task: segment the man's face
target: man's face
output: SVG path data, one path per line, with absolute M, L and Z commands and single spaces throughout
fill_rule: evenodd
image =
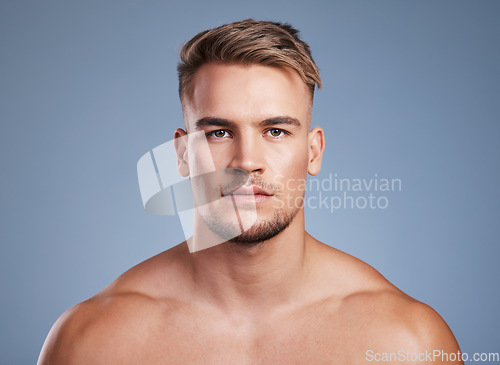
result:
M 232 195 L 224 197 L 209 209 L 198 209 L 208 227 L 221 236 L 234 237 L 233 231 L 238 229 L 238 223 L 225 214 L 238 206 L 240 225 L 250 222 L 250 228 L 231 241 L 250 244 L 268 239 L 285 229 L 302 208 L 303 188 L 311 158 L 311 140 L 309 132 L 311 101 L 310 91 L 296 72 L 292 70 L 256 65 L 227 65 L 214 63 L 205 65 L 198 70 L 192 82 L 192 93 L 186 97 L 184 104 L 184 115 L 188 133 L 203 131 L 207 138 L 209 153 L 197 151 L 193 144 L 187 148 L 189 175 L 194 176 L 208 172 L 213 169 L 236 169 L 245 171 L 248 175 L 248 182 Z M 193 186 L 195 196 L 208 194 L 212 191 L 221 191 L 221 186 L 203 186 Z

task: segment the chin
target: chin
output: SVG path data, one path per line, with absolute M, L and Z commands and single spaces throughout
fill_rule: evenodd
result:
M 241 234 L 229 240 L 231 242 L 244 247 L 251 247 L 269 240 L 284 231 L 291 223 L 295 217 L 297 212 L 284 212 L 276 211 L 272 219 L 258 222 Z

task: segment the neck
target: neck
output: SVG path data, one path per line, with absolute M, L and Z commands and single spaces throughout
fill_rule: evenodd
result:
M 291 304 L 291 298 L 296 298 L 304 285 L 307 273 L 308 241 L 308 236 L 304 229 L 304 215 L 301 209 L 286 230 L 267 241 L 260 243 L 252 247 L 245 247 L 238 243 L 226 242 L 191 254 L 191 258 L 194 282 L 198 292 L 206 299 L 228 311 L 248 310 L 250 307 L 254 313 L 258 309 L 267 310 Z

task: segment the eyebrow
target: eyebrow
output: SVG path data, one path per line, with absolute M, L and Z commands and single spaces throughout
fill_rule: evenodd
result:
M 236 124 L 228 120 L 219 118 L 209 117 L 205 117 L 200 119 L 195 123 L 195 129 L 199 129 L 203 127 L 213 126 L 226 127 L 232 127 Z
M 265 127 L 279 125 L 288 125 L 297 127 L 301 127 L 301 122 L 297 119 L 292 117 L 286 116 L 279 116 L 262 120 L 258 125 L 261 127 Z M 204 117 L 195 122 L 195 129 L 199 129 L 203 127 L 213 126 L 222 127 L 236 127 L 235 123 L 229 120 L 220 118 L 212 117 Z
M 292 117 L 286 116 L 277 116 L 279 117 L 275 117 L 264 120 L 258 124 L 260 125 L 258 126 L 264 126 L 284 125 L 288 125 L 292 126 L 299 127 L 301 126 L 301 122 L 297 119 Z

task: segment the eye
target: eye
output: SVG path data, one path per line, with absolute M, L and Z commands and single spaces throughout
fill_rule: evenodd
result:
M 281 137 L 286 134 L 287 134 L 286 131 L 283 130 L 278 128 L 274 128 L 270 129 L 266 132 L 272 137 Z
M 207 132 L 207 137 L 213 137 L 218 139 L 221 138 L 228 137 L 229 135 L 229 134 L 226 130 L 222 130 L 222 129 L 220 130 L 215 130 L 208 133 Z

